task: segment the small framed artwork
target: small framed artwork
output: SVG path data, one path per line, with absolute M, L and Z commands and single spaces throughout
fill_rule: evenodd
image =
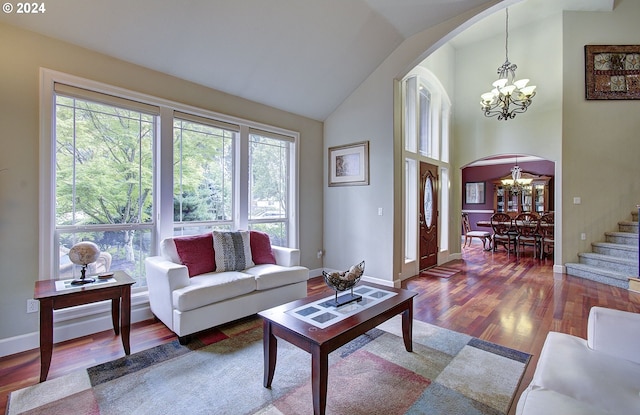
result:
M 363 185 L 369 185 L 369 141 L 340 146 L 330 147 L 328 150 L 328 186 L 334 186 Z
M 585 94 L 587 100 L 625 100 L 640 99 L 640 45 L 585 45 Z
M 468 204 L 485 204 L 485 182 L 467 182 L 466 184 L 465 203 Z

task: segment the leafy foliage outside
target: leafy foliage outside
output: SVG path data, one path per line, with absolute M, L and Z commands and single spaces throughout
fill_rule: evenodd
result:
M 251 197 L 250 204 L 250 219 L 257 219 L 261 217 L 285 217 L 287 210 L 288 179 L 289 175 L 288 167 L 289 163 L 289 142 L 253 134 L 250 137 L 250 193 Z
M 250 134 L 250 202 L 249 211 L 250 229 L 262 231 L 269 234 L 272 245 L 288 246 L 288 211 L 290 144 L 288 141 L 276 139 L 255 134 Z
M 235 133 L 218 128 L 192 122 L 176 119 L 174 125 L 174 222 L 228 221 L 232 220 L 233 174 L 233 142 Z
M 135 277 L 141 276 L 139 264 L 148 250 L 149 238 L 142 238 L 144 224 L 152 224 L 153 156 L 153 140 L 155 133 L 154 116 L 112 106 L 57 95 L 56 108 L 56 151 L 55 155 L 56 171 L 56 223 L 60 236 L 60 266 L 64 265 L 65 251 L 78 241 L 88 239 L 97 243 L 103 251 L 109 252 L 121 269 L 126 269 Z

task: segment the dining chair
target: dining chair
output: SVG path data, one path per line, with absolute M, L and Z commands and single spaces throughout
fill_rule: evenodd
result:
M 496 213 L 491 216 L 491 226 L 493 230 L 493 251 L 497 251 L 497 245 L 500 244 L 504 246 L 508 253 L 510 254 L 512 242 L 515 248 L 515 242 L 516 235 L 512 229 L 512 219 L 507 213 Z
M 535 212 L 524 212 L 517 215 L 514 221 L 517 232 L 516 243 L 516 256 L 519 257 L 521 251 L 523 251 L 526 246 L 534 246 L 534 258 L 536 258 L 540 245 L 540 236 L 539 232 L 540 218 Z
M 542 259 L 546 255 L 552 256 L 554 248 L 554 213 L 544 213 L 540 218 L 540 226 L 539 230 L 540 236 L 540 258 Z
M 468 214 L 464 212 L 462 214 L 462 220 L 463 232 L 465 239 L 463 247 L 466 247 L 468 242 L 470 247 L 473 237 L 477 238 L 483 241 L 483 250 L 491 250 L 491 241 L 492 237 L 490 232 L 486 231 L 472 231 L 471 228 Z M 488 241 L 488 247 L 486 246 Z

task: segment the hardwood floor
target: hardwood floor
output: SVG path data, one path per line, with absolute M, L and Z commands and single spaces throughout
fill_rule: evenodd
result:
M 515 256 L 508 257 L 503 249 L 495 253 L 483 251 L 480 243 L 463 249 L 463 260 L 447 263 L 448 267 L 459 268 L 461 272 L 447 279 L 433 277 L 417 276 L 404 281 L 401 286 L 420 293 L 414 300 L 414 318 L 532 354 L 533 358 L 523 379 L 521 389 L 525 388 L 531 380 L 544 339 L 549 331 L 559 331 L 586 338 L 586 322 L 591 306 L 601 306 L 640 313 L 640 294 L 579 278 L 552 273 L 552 260 L 533 259 L 530 253 L 516 261 Z M 54 345 L 53 357 L 48 379 L 59 377 L 72 371 L 112 360 L 124 355 L 120 339 L 111 330 Z M 40 365 L 38 349 L 0 358 L 0 412 L 5 414 L 8 392 L 38 383 Z M 176 339 L 175 335 L 158 321 L 150 320 L 131 325 L 131 352 L 135 353 Z M 331 292 L 320 276 L 309 280 L 308 293 Z

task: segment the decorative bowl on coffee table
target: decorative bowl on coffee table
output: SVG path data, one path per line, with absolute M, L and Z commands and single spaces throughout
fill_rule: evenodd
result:
M 363 297 L 353 294 L 353 288 L 360 280 L 363 274 L 365 265 L 365 261 L 362 261 L 361 263 L 351 266 L 349 270 L 342 272 L 329 272 L 323 271 L 323 276 L 326 284 L 335 291 L 335 299 L 328 302 L 328 304 L 338 307 L 355 301 L 361 301 Z M 338 296 L 338 292 L 342 292 L 350 289 L 350 293 Z

